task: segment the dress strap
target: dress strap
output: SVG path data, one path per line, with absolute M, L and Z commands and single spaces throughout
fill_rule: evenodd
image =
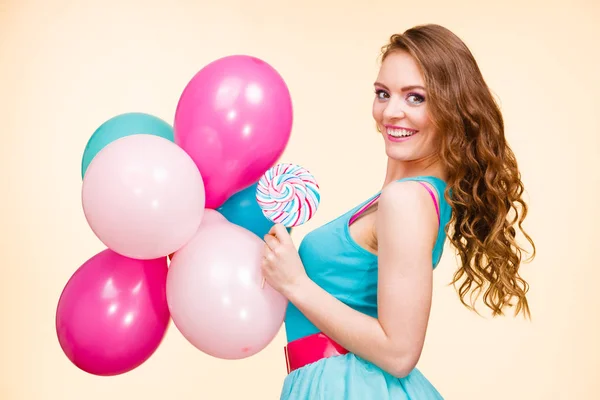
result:
M 371 200 L 361 208 L 351 217 L 349 221 L 349 225 L 350 225 L 368 209 L 371 205 L 377 201 L 381 194 L 379 193 Z M 421 180 L 417 180 L 429 193 L 434 203 L 436 209 L 436 213 L 438 218 L 438 224 L 442 223 L 441 222 L 441 218 L 439 206 L 438 202 L 435 195 L 428 185 Z
M 429 193 L 433 201 L 435 206 L 438 219 L 438 224 L 440 224 L 441 220 L 439 206 L 436 198 L 433 192 L 428 185 L 421 181 L 418 181 L 421 185 L 425 187 Z
M 351 217 L 349 221 L 349 225 L 350 225 L 367 209 L 380 197 L 380 193 L 379 193 L 370 201 Z

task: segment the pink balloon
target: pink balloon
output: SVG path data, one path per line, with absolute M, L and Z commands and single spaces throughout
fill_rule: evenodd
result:
M 98 153 L 89 166 L 83 180 L 82 201 L 84 212 L 89 225 L 96 235 L 107 247 L 124 256 L 139 259 L 154 259 L 173 253 L 193 237 L 202 219 L 205 202 L 204 187 L 201 174 L 187 153 L 171 141 L 154 135 L 140 134 L 121 138 L 109 144 Z
M 160 344 L 166 332 L 170 318 L 166 296 L 167 263 L 165 258 L 150 260 L 138 260 L 127 258 L 107 249 L 90 258 L 75 272 L 66 285 L 59 299 L 56 315 L 56 329 L 60 345 L 66 355 L 78 368 L 95 375 L 107 376 L 125 373 L 139 366 L 153 354 Z
M 192 158 L 203 176 L 206 192 L 206 207 L 215 209 L 222 205 L 230 196 L 257 181 L 265 171 L 273 165 L 282 154 L 290 138 L 293 118 L 291 97 L 285 82 L 276 70 L 266 62 L 254 57 L 242 55 L 235 55 L 222 58 L 212 62 L 199 71 L 186 86 L 178 102 L 174 123 L 174 139 Z
M 262 288 L 262 275 L 260 269 L 264 242 L 251 232 L 226 221 L 201 225 L 195 237 L 183 248 L 175 253 L 170 265 L 167 281 L 167 299 L 174 324 L 187 340 L 198 349 L 214 357 L 225 359 L 240 359 L 250 357 L 265 348 L 277 334 L 283 323 L 288 300 L 267 284 Z
M 215 210 L 211 209 L 205 209 L 204 212 L 202 220 L 202 226 L 206 226 L 208 224 L 227 222 L 229 221 L 219 212 Z

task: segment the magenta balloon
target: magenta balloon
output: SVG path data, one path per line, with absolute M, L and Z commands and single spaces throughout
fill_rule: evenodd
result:
M 241 359 L 249 357 L 264 349 L 277 334 L 283 323 L 288 300 L 267 284 L 262 288 L 261 260 L 264 242 L 251 232 L 241 227 L 226 221 L 202 224 L 194 238 L 174 255 L 170 265 L 167 281 L 167 299 L 174 324 L 187 340 L 201 351 L 215 357 L 225 359 Z
M 235 55 L 213 61 L 197 73 L 186 86 L 178 102 L 174 123 L 174 141 L 189 154 L 196 164 L 203 177 L 206 194 L 206 207 L 215 209 L 222 205 L 230 196 L 257 181 L 263 173 L 275 163 L 283 152 L 289 140 L 293 123 L 292 103 L 289 90 L 279 73 L 267 63 L 253 56 Z
M 138 260 L 127 258 L 107 249 L 90 258 L 75 272 L 66 285 L 59 299 L 56 315 L 56 330 L 60 345 L 66 355 L 77 367 L 91 374 L 105 376 L 117 375 L 130 371 L 145 362 L 157 349 L 166 333 L 170 318 L 166 296 L 166 281 L 168 269 L 166 257 L 152 260 Z

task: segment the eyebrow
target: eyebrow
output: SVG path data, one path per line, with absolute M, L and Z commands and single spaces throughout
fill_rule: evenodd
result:
M 426 90 L 423 86 L 417 85 L 411 85 L 401 88 L 401 91 L 405 91 L 417 89 Z M 375 82 L 374 85 L 375 86 L 379 86 L 389 91 L 391 90 L 385 85 L 379 82 Z

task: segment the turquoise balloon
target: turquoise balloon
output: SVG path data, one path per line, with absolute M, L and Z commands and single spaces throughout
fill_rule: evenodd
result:
M 83 178 L 88 167 L 95 156 L 106 146 L 117 139 L 136 134 L 148 134 L 158 136 L 174 142 L 174 135 L 172 126 L 163 120 L 150 114 L 133 112 L 118 115 L 104 122 L 93 134 L 86 145 L 82 159 L 81 174 Z
M 256 199 L 256 193 L 258 182 L 249 187 L 238 192 L 233 195 L 220 207 L 216 210 L 220 213 L 230 222 L 247 229 L 255 234 L 262 239 L 267 234 L 274 224 L 272 221 L 265 217 Z M 287 228 L 288 232 L 291 232 L 291 228 Z

